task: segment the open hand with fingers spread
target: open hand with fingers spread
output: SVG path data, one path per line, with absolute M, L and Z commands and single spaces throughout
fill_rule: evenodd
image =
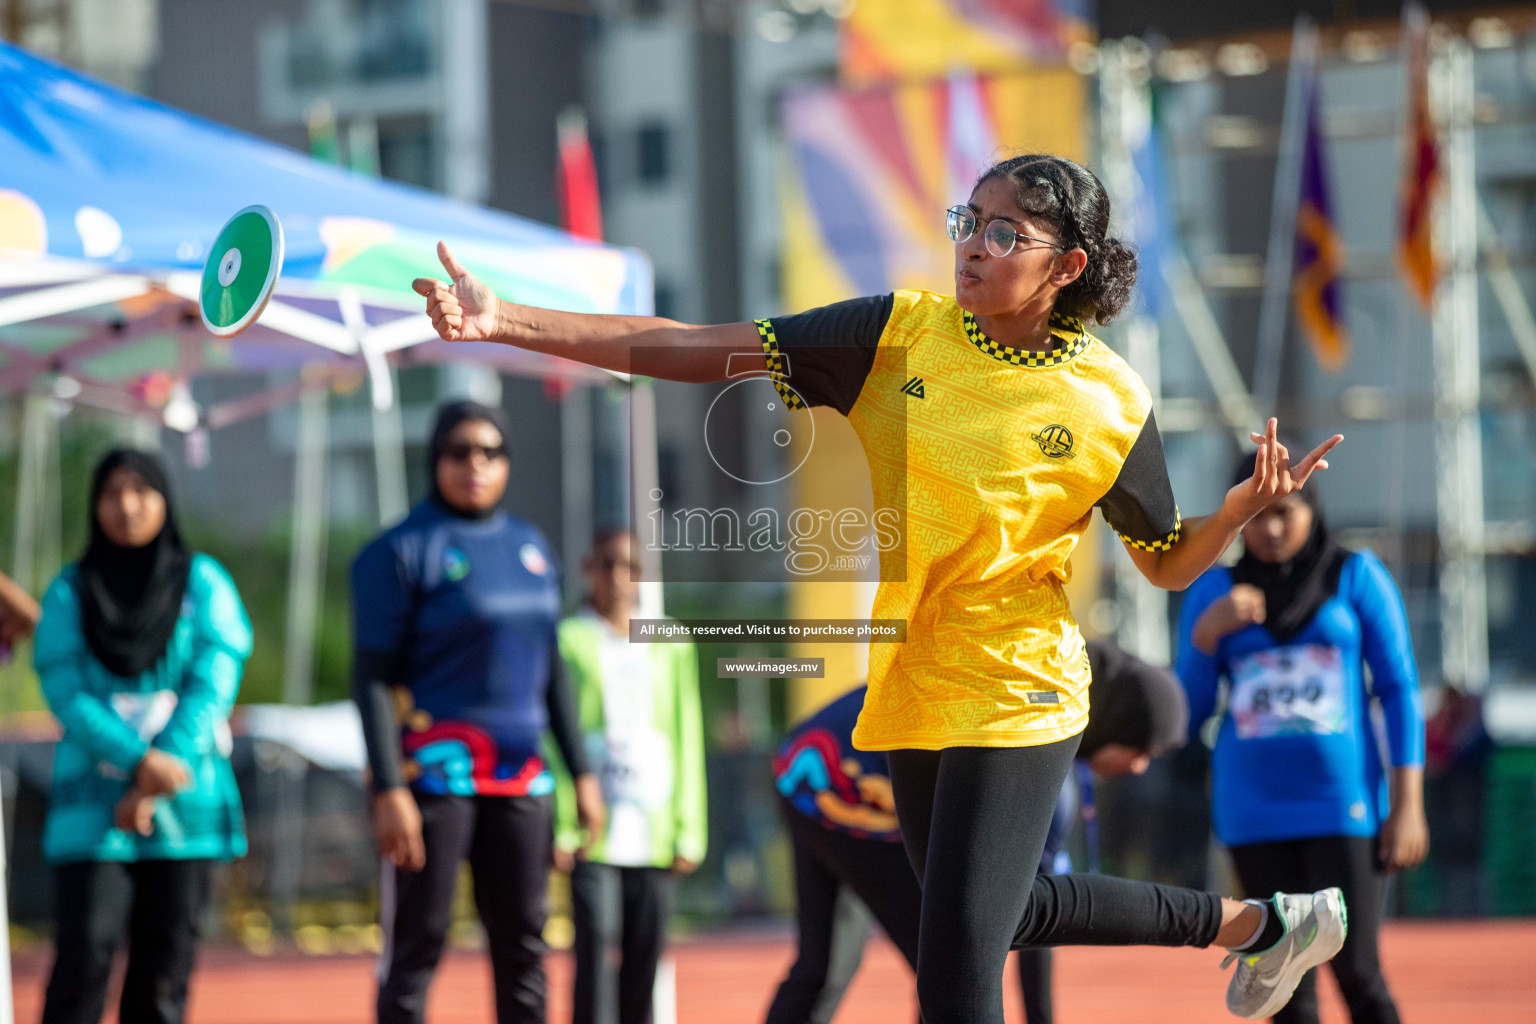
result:
M 416 278 L 412 285 L 413 290 L 427 299 L 427 312 L 439 336 L 448 341 L 485 341 L 494 337 L 500 302 L 494 293 L 466 270 L 451 253 L 445 243 L 439 241 L 437 253 L 451 283 L 447 285 L 431 278 Z
M 1275 501 L 1301 490 L 1314 471 L 1329 468 L 1325 457 L 1344 437 L 1336 434 L 1315 448 L 1298 462 L 1293 464 L 1288 449 L 1277 440 L 1277 420 L 1273 417 L 1268 420 L 1265 434 L 1252 433 L 1249 437 L 1259 445 L 1253 476 L 1230 489 L 1224 502 L 1246 521 Z

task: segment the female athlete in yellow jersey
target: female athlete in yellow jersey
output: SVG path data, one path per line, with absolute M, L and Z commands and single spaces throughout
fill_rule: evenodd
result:
M 1098 505 L 1150 582 L 1180 590 L 1211 566 L 1255 513 L 1300 488 L 1341 437 L 1333 437 L 1294 465 L 1269 420 L 1252 477 L 1231 489 L 1215 514 L 1179 521 L 1147 390 L 1136 374 L 1084 326 L 1109 321 L 1129 301 L 1136 274 L 1136 255 L 1106 233 L 1111 205 L 1099 179 L 1076 163 L 1048 155 L 1005 160 L 984 173 L 966 205 L 949 210 L 947 228 L 955 244 L 955 297 L 906 290 L 754 323 L 698 327 L 656 318 L 558 313 L 500 301 L 439 246 L 452 285 L 421 278 L 414 283 L 443 339 L 501 342 L 614 370 L 685 382 L 725 380 L 730 358 L 762 353 L 787 406 L 832 405 L 849 418 L 867 453 L 877 507 L 907 508 L 901 566 L 883 565 L 874 616 L 908 620 L 907 643 L 872 646 L 868 697 L 854 739 L 860 748 L 886 751 L 907 852 L 923 888 L 917 991 L 926 1024 L 1002 1024 L 1002 970 L 1009 947 L 1085 944 L 1223 945 L 1240 964 L 1227 993 L 1230 1010 L 1251 1020 L 1267 1016 L 1288 999 L 1302 973 L 1332 956 L 1344 939 L 1345 915 L 1337 890 L 1241 903 L 1207 894 L 1099 876 L 1035 876 L 1053 809 L 1087 718 L 1088 659 L 1063 593 L 1069 555 Z

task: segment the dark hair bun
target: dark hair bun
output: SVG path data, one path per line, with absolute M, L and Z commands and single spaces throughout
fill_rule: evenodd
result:
M 1083 273 L 1059 293 L 1056 307 L 1063 313 L 1081 318 L 1086 322 L 1105 324 L 1121 313 L 1131 300 L 1138 272 L 1138 258 L 1135 248 L 1112 236 L 1103 240 L 1095 251 L 1087 249 L 1088 261 Z
M 1134 248 L 1106 234 L 1110 218 L 1110 197 L 1094 173 L 1069 159 L 1045 154 L 1032 154 L 1001 160 L 982 175 L 976 186 L 996 176 L 1011 184 L 1018 207 L 1030 216 L 1052 226 L 1064 247 L 1083 249 L 1088 262 L 1080 277 L 1061 291 L 1056 302 L 1057 311 L 1096 324 L 1106 324 L 1125 308 L 1133 292 L 1139 264 Z

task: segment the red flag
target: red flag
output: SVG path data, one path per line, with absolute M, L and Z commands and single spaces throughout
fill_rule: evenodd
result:
M 558 184 L 563 228 L 574 236 L 602 242 L 601 212 L 596 165 L 588 136 L 586 117 L 579 108 L 572 107 L 563 112 L 557 120 L 557 130 L 559 157 Z
M 1435 255 L 1432 235 L 1434 202 L 1442 180 L 1438 138 L 1429 102 L 1429 23 L 1424 10 L 1418 4 L 1410 4 L 1404 8 L 1402 41 L 1408 72 L 1409 94 L 1409 115 L 1399 216 L 1398 262 L 1411 291 L 1424 309 L 1431 310 L 1440 268 Z

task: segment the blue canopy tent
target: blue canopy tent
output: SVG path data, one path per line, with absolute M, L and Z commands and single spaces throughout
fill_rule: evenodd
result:
M 128 93 L 0 41 L 0 393 L 24 387 L 40 372 L 67 373 L 84 387 L 117 384 L 169 362 L 185 374 L 365 358 L 373 365 L 376 401 L 389 403 L 378 357 L 425 345 L 416 357 L 474 359 L 511 372 L 601 380 L 587 368 L 494 346 L 445 346 L 436 340 L 409 283 L 420 275 L 441 276 L 434 245 L 440 237 L 499 295 L 530 304 L 588 312 L 645 313 L 651 310 L 653 275 L 642 253 L 580 241 L 555 229 L 407 186 L 368 178 Z M 285 226 L 286 262 L 276 297 L 254 330 L 225 343 L 185 323 L 185 303 L 196 298 L 196 277 L 219 227 L 236 210 L 255 202 L 271 207 Z M 94 358 L 110 348 L 113 360 Z
M 225 425 L 367 369 L 375 410 L 387 414 L 395 406 L 388 363 L 470 361 L 506 373 L 600 384 L 622 376 L 500 345 L 443 343 L 437 338 L 409 282 L 417 276 L 442 276 L 434 245 L 440 238 L 497 293 L 514 301 L 584 312 L 646 314 L 653 308 L 651 264 L 641 252 L 581 241 L 556 229 L 411 187 L 361 176 L 266 141 L 137 96 L 0 41 L 0 394 L 43 386 L 55 403 L 83 403 L 156 420 L 188 434 Z M 231 213 L 254 202 L 273 208 L 284 225 L 287 259 L 275 296 L 256 325 L 234 339 L 215 339 L 200 326 L 194 306 L 205 252 Z M 186 382 L 198 374 L 304 368 L 303 379 L 221 406 L 203 410 L 193 403 Z M 653 464 L 654 426 L 649 389 L 632 390 L 635 449 Z M 646 496 L 653 475 L 636 466 L 636 493 Z M 385 487 L 389 459 L 380 456 L 381 492 L 404 486 Z
M 235 130 L 133 95 L 0 41 L 0 394 L 29 391 L 22 443 L 15 560 L 33 564 L 29 544 L 46 531 L 50 422 L 74 404 L 87 404 L 164 425 L 192 437 L 302 397 L 295 479 L 295 537 L 291 568 L 287 673 L 304 682 L 292 692 L 301 698 L 311 669 L 324 508 L 325 396 L 341 378 L 367 378 L 372 392 L 381 517 L 403 513 L 404 486 L 399 417 L 389 364 L 466 361 L 507 373 L 596 384 L 628 378 L 504 346 L 442 343 L 409 285 L 416 276 L 443 276 L 434 248 L 440 238 L 500 296 L 530 304 L 592 313 L 650 313 L 653 287 L 650 263 L 640 252 L 585 242 L 550 227 L 403 185 L 364 177 Z M 235 339 L 217 339 L 204 330 L 196 310 L 201 268 L 221 225 L 238 209 L 258 202 L 274 210 L 284 226 L 287 258 L 273 299 L 257 323 Z M 239 400 L 203 409 L 191 399 L 190 380 L 211 373 L 261 373 L 285 369 L 303 372 Z M 649 388 L 631 381 L 635 493 L 645 499 L 655 480 L 653 399 Z M 589 471 L 578 453 L 566 452 L 567 473 Z M 644 602 L 659 612 L 659 585 L 650 584 Z

